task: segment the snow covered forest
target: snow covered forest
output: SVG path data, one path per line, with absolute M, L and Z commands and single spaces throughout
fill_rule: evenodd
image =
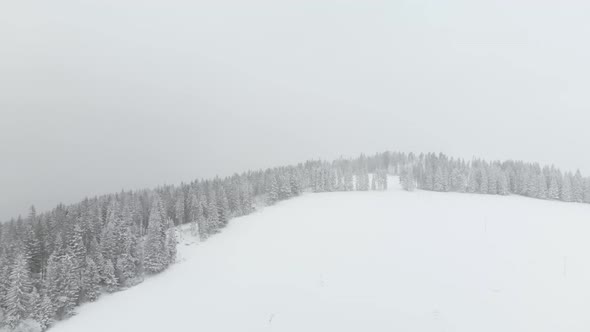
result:
M 159 273 L 175 262 L 177 239 L 176 226 L 187 224 L 193 236 L 202 241 L 223 229 L 231 218 L 249 214 L 259 208 L 309 192 L 386 190 L 388 175 L 399 175 L 403 188 L 410 191 L 416 189 L 502 195 L 514 194 L 543 199 L 590 203 L 590 178 L 583 177 L 580 173 L 563 172 L 555 167 L 517 161 L 494 161 L 453 159 L 442 154 L 422 154 L 386 152 L 368 156 L 363 155 L 353 159 L 339 159 L 331 162 L 309 161 L 297 165 L 242 173 L 230 177 L 196 181 L 178 186 L 165 186 L 150 190 L 130 191 L 86 199 L 70 206 L 59 205 L 49 212 L 37 213 L 33 206 L 27 216 L 0 223 L 0 331 L 40 331 L 49 328 L 54 321 L 65 319 L 75 314 L 75 308 L 80 304 L 97 300 L 101 293 L 118 291 L 140 283 L 148 276 Z

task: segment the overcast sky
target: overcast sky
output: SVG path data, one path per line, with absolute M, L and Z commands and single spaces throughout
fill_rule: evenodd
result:
M 590 46 L 590 5 L 587 1 L 451 0 L 415 1 L 239 0 L 191 1 L 117 0 L 4 1 L 0 8 L 0 220 L 25 213 L 32 203 L 44 211 L 60 202 L 72 203 L 90 195 L 168 184 L 251 169 L 292 163 L 318 157 L 327 158 L 386 150 L 441 152 L 460 157 L 512 158 L 551 163 L 590 174 L 590 99 Z

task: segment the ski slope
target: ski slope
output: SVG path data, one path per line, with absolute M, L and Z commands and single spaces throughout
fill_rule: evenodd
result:
M 123 292 L 104 296 L 97 302 L 82 306 L 75 317 L 55 325 L 53 332 L 83 332 L 245 331 L 400 331 L 521 332 L 590 331 L 590 205 L 545 201 L 513 196 L 509 197 L 448 193 L 402 191 L 392 177 L 389 192 L 353 192 L 310 194 L 280 203 L 248 216 L 232 220 L 228 228 L 205 243 L 192 244 L 188 234 L 180 248 L 180 262 L 167 271 Z

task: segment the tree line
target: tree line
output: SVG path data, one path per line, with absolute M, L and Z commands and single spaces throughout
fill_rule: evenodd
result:
M 0 327 L 12 331 L 43 331 L 54 322 L 72 316 L 76 307 L 83 303 L 95 301 L 103 292 L 114 292 L 141 283 L 146 276 L 163 271 L 176 260 L 177 226 L 188 224 L 188 228 L 195 239 L 202 241 L 223 229 L 232 218 L 250 214 L 258 207 L 269 205 L 297 196 L 306 190 L 312 192 L 386 189 L 385 171 L 369 182 L 368 158 L 362 156 L 354 160 L 342 159 L 334 162 L 310 161 L 294 166 L 247 172 L 229 177 L 195 181 L 177 186 L 165 186 L 150 190 L 128 191 L 86 199 L 78 203 L 66 206 L 61 204 L 46 213 L 37 213 L 33 206 L 27 216 L 0 223 Z
M 495 161 L 489 162 L 479 159 L 475 159 L 470 162 L 460 159 L 449 158 L 443 154 L 429 154 L 417 156 L 409 154 L 406 161 L 400 171 L 400 181 L 404 189 L 412 191 L 416 188 L 433 191 L 448 192 L 447 191 L 499 195 L 515 194 L 540 199 L 556 200 L 568 202 L 590 203 L 590 178 L 583 177 L 579 170 L 574 173 L 570 172 L 564 172 L 553 166 L 542 166 L 537 163 L 527 163 L 520 161 Z
M 194 181 L 176 186 L 164 186 L 149 190 L 127 191 L 85 199 L 75 204 L 67 205 L 60 204 L 50 211 L 38 214 L 33 206 L 27 216 L 0 223 L 0 327 L 10 331 L 44 331 L 53 323 L 71 316 L 79 304 L 95 301 L 103 292 L 114 292 L 141 283 L 146 276 L 162 272 L 176 260 L 177 226 L 186 225 L 196 240 L 203 241 L 222 230 L 232 218 L 250 214 L 258 208 L 297 196 L 305 192 L 320 192 L 386 190 L 388 186 L 388 175 L 398 175 L 405 190 L 415 189 L 504 195 L 515 194 L 544 199 L 553 199 L 571 202 L 590 202 L 590 179 L 582 177 L 580 173 L 563 173 L 554 167 L 541 167 L 537 164 L 517 161 L 491 162 L 477 159 L 470 161 L 450 158 L 442 154 L 422 154 L 385 152 L 369 156 L 361 155 L 356 158 L 341 158 L 331 162 L 312 160 L 297 165 L 245 172 L 228 177 Z

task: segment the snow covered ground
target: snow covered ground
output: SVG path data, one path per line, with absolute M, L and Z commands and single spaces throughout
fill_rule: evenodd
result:
M 386 192 L 359 192 L 308 194 L 265 209 L 252 215 L 232 220 L 228 228 L 205 243 L 197 245 L 180 245 L 180 262 L 165 272 L 129 290 L 102 297 L 99 301 L 79 308 L 79 314 L 53 328 L 53 332 L 180 331 L 458 331 L 464 332 L 557 331 L 590 331 L 590 205 L 544 201 L 525 198 L 426 192 L 403 192 L 396 184 L 398 179 L 391 179 L 392 189 Z

